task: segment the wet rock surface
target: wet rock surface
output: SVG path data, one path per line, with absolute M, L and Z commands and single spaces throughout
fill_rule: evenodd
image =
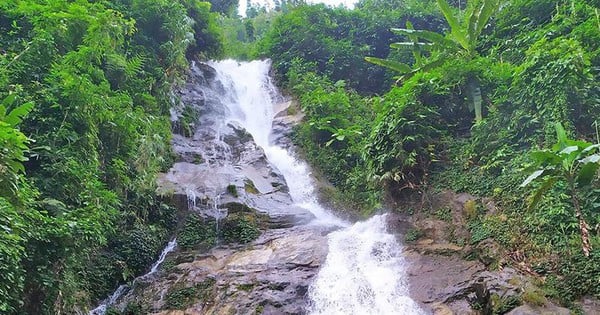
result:
M 202 254 L 191 252 L 181 252 L 169 258 L 159 276 L 146 285 L 139 285 L 123 299 L 122 308 L 141 306 L 144 312 L 158 314 L 177 314 L 176 310 L 183 310 L 185 314 L 302 314 L 306 303 L 306 293 L 311 280 L 326 257 L 327 251 L 326 237 L 310 226 L 297 226 L 289 229 L 269 230 L 253 242 L 244 246 L 220 246 Z M 185 260 L 177 264 L 178 259 Z
M 477 198 L 469 194 L 446 191 L 432 197 L 429 213 L 417 213 L 412 215 L 395 213 L 388 215 L 388 229 L 396 233 L 401 242 L 405 243 L 405 256 L 408 263 L 408 272 L 411 296 L 417 302 L 429 313 L 438 315 L 489 314 L 531 315 L 536 314 L 573 314 L 569 309 L 558 306 L 544 296 L 540 289 L 536 287 L 536 279 L 526 272 L 513 268 L 502 259 L 506 254 L 500 245 L 488 238 L 471 245 L 471 239 L 466 223 L 477 207 L 483 207 L 485 213 L 495 213 L 497 209 L 491 200 Z M 597 299 L 588 297 L 579 302 L 579 307 L 584 314 L 600 314 L 600 304 Z M 534 300 L 535 304 L 531 304 L 528 300 Z M 408 239 L 411 234 L 413 239 Z
M 182 107 L 173 112 L 174 126 L 180 126 L 172 141 L 177 160 L 170 170 L 158 178 L 158 193 L 170 197 L 178 210 L 178 249 L 169 255 L 158 272 L 134 284 L 130 291 L 121 297 L 113 307 L 119 310 L 150 314 L 303 314 L 306 306 L 308 287 L 327 255 L 327 230 L 307 224 L 314 218 L 308 211 L 293 205 L 284 177 L 266 158 L 262 149 L 256 145 L 251 135 L 236 122 L 227 120 L 227 108 L 220 98 L 210 94 L 220 89 L 213 69 L 205 65 L 195 64 L 188 83 L 178 92 Z M 275 111 L 279 115 L 274 133 L 276 141 L 284 143 L 291 128 L 300 118 L 286 115 L 290 103 L 278 104 Z M 194 124 L 186 121 L 186 113 L 196 113 Z

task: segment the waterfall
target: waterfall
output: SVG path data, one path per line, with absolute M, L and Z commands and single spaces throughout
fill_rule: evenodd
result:
M 219 61 L 210 64 L 217 72 L 217 78 L 225 88 L 223 100 L 232 116 L 228 118 L 238 122 L 253 136 L 256 143 L 264 150 L 268 160 L 279 169 L 286 179 L 292 198 L 297 205 L 309 211 L 317 218 L 314 224 L 320 224 L 338 226 L 349 226 L 347 222 L 335 216 L 321 206 L 317 200 L 313 182 L 307 165 L 303 162 L 298 160 L 285 149 L 271 144 L 269 140 L 274 116 L 274 99 L 281 98 L 269 75 L 270 61 L 255 61 L 242 63 L 232 60 Z
M 311 212 L 316 218 L 313 223 L 340 228 L 328 236 L 329 252 L 325 262 L 309 289 L 310 306 L 308 310 L 310 314 L 419 314 L 424 313 L 408 295 L 408 286 L 402 249 L 393 236 L 386 231 L 385 216 L 376 216 L 364 222 L 359 222 L 353 225 L 337 217 L 318 203 L 314 186 L 309 169 L 305 163 L 297 159 L 285 149 L 269 143 L 269 139 L 274 115 L 273 111 L 275 100 L 281 98 L 269 75 L 270 61 L 239 62 L 231 60 L 210 63 L 217 73 L 217 79 L 223 84 L 224 92 L 222 98 L 230 113 L 229 119 L 239 122 L 254 138 L 256 143 L 261 146 L 270 162 L 282 172 L 289 187 L 290 193 L 295 204 Z

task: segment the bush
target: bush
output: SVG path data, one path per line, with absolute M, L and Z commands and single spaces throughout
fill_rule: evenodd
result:
M 204 218 L 198 214 L 189 214 L 186 219 L 183 228 L 178 233 L 177 238 L 178 246 L 185 250 L 193 249 L 208 250 L 217 243 L 217 237 L 216 223 L 214 219 Z
M 221 228 L 223 241 L 226 243 L 239 243 L 243 244 L 254 240 L 260 235 L 260 231 L 257 225 L 256 217 L 251 214 L 241 213 L 235 213 L 227 216 L 224 220 Z
M 167 309 L 184 310 L 198 301 L 201 301 L 208 304 L 214 295 L 214 288 L 216 281 L 212 278 L 208 278 L 203 281 L 191 287 L 186 287 L 182 284 L 175 284 L 170 288 L 165 297 L 165 308 Z
M 557 297 L 567 304 L 586 295 L 591 295 L 600 299 L 600 252 L 596 250 L 591 252 L 590 256 L 586 257 L 579 251 L 564 258 L 560 263 L 558 270 L 559 278 L 553 283 L 558 293 Z

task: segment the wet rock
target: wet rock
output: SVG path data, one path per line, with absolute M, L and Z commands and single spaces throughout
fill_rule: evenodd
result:
M 568 309 L 557 306 L 549 303 L 549 304 L 542 306 L 534 306 L 526 304 L 518 307 L 507 313 L 507 315 L 568 315 L 572 312 Z
M 299 110 L 299 105 L 292 101 L 287 101 L 275 105 L 274 110 L 275 114 L 273 122 L 273 130 L 270 139 L 273 143 L 285 148 L 291 148 L 293 145 L 290 137 L 293 127 L 300 123 L 304 117 L 304 114 Z
M 580 302 L 577 303 L 580 307 L 585 315 L 600 315 L 600 299 L 589 296 L 587 296 L 582 298 Z
M 475 261 L 465 261 L 456 257 L 450 257 L 435 255 L 424 255 L 413 250 L 409 250 L 404 253 L 408 263 L 408 272 L 411 296 L 416 301 L 427 305 L 431 305 L 437 303 L 446 303 L 461 299 L 465 299 L 474 292 L 472 285 L 478 274 L 485 270 L 484 266 L 480 263 Z
M 299 226 L 288 229 L 268 231 L 244 248 L 222 246 L 214 249 L 203 255 L 197 255 L 193 261 L 181 263 L 173 267 L 168 275 L 165 273 L 153 282 L 142 287 L 137 287 L 120 301 L 119 307 L 123 308 L 129 303 L 142 300 L 146 308 L 143 312 L 165 314 L 174 314 L 173 309 L 185 310 L 185 314 L 251 314 L 258 310 L 265 314 L 302 314 L 305 306 L 307 289 L 327 254 L 327 238 L 321 235 L 317 227 L 305 226 Z

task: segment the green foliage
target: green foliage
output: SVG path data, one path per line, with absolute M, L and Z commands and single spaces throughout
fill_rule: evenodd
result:
M 223 241 L 227 243 L 239 243 L 244 244 L 252 241 L 260 235 L 260 231 L 257 225 L 256 218 L 252 214 L 238 213 L 231 214 L 226 217 L 221 228 Z
M 585 256 L 589 256 L 591 248 L 589 237 L 589 228 L 582 210 L 580 191 L 589 187 L 597 175 L 597 171 L 600 166 L 600 155 L 598 151 L 600 144 L 594 145 L 584 141 L 576 141 L 567 138 L 566 131 L 560 123 L 555 125 L 558 141 L 552 148 L 552 150 L 537 151 L 530 153 L 534 163 L 534 168 L 538 168 L 521 184 L 523 188 L 538 178 L 544 181 L 538 188 L 532 198 L 531 206 L 535 206 L 539 201 L 545 192 L 552 188 L 558 181 L 562 181 L 567 184 L 575 212 L 575 216 L 579 221 L 583 249 Z
M 400 21 L 404 22 L 411 18 L 416 26 L 428 29 L 439 30 L 443 24 L 438 16 L 411 14 L 412 10 L 410 4 L 384 8 L 385 3 L 372 2 L 363 4 L 370 8 L 363 10 L 349 10 L 341 8 L 329 8 L 322 5 L 301 5 L 278 17 L 258 45 L 259 56 L 265 55 L 273 58 L 273 65 L 278 74 L 287 82 L 294 59 L 301 59 L 316 66 L 316 74 L 328 76 L 332 81 L 346 80 L 348 86 L 362 93 L 374 93 L 383 92 L 389 85 L 390 76 L 383 68 L 377 67 L 363 61 L 363 55 L 370 55 L 379 58 L 385 58 L 390 54 L 389 44 L 397 37 L 388 30 Z
M 165 297 L 165 308 L 173 310 L 183 310 L 197 302 L 201 301 L 208 304 L 214 295 L 214 288 L 216 281 L 212 278 L 208 278 L 203 281 L 191 287 L 186 287 L 181 284 L 172 286 L 167 293 Z
M 404 237 L 404 241 L 408 243 L 413 243 L 425 235 L 425 233 L 419 229 L 413 228 L 408 230 L 407 231 Z
M 196 249 L 207 250 L 216 244 L 217 240 L 217 234 L 216 225 L 214 219 L 210 220 L 204 218 L 197 214 L 190 214 L 186 219 L 183 228 L 179 231 L 177 236 L 178 246 L 184 250 L 191 249 Z
M 563 260 L 558 268 L 558 277 L 551 279 L 550 284 L 554 287 L 556 294 L 555 298 L 559 299 L 564 303 L 569 304 L 573 301 L 585 295 L 591 295 L 597 298 L 600 297 L 600 287 L 597 285 L 600 280 L 600 256 L 598 251 L 593 251 L 588 258 L 581 253 L 574 253 L 568 256 Z
M 471 244 L 474 245 L 488 238 L 492 235 L 490 229 L 486 227 L 484 223 L 479 220 L 475 220 L 470 223 L 468 227 L 469 227 L 470 232 L 471 236 Z
M 415 30 L 409 21 L 406 29 L 393 28 L 392 31 L 398 34 L 407 36 L 410 41 L 390 44 L 391 48 L 411 48 L 415 59 L 414 70 L 409 65 L 391 60 L 387 60 L 375 57 L 365 57 L 366 61 L 392 69 L 402 75 L 397 82 L 407 79 L 421 71 L 427 71 L 440 66 L 451 59 L 454 63 L 456 58 L 463 58 L 469 61 L 477 55 L 476 49 L 479 36 L 490 18 L 498 9 L 500 1 L 496 0 L 484 0 L 470 1 L 468 10 L 465 15 L 464 21 L 460 23 L 453 10 L 445 0 L 436 0 L 450 28 L 450 33 L 447 38 L 435 32 L 424 30 Z M 481 90 L 478 80 L 472 76 L 468 76 L 467 90 L 471 106 L 475 113 L 475 118 L 478 123 L 482 120 L 482 101 Z M 426 51 L 435 53 L 428 62 L 424 62 L 422 53 Z M 420 43 L 419 38 L 428 41 Z
M 314 64 L 303 64 L 303 60 L 295 59 L 288 75 L 290 79 L 289 84 L 293 93 L 299 96 L 299 106 L 305 114 L 305 122 L 295 131 L 295 142 L 301 146 L 308 160 L 312 162 L 322 173 L 326 175 L 328 180 L 342 191 L 343 196 L 332 201 L 346 200 L 345 205 L 368 211 L 377 203 L 376 191 L 371 187 L 365 187 L 364 179 L 366 175 L 361 154 L 365 139 L 364 135 L 368 133 L 368 127 L 374 115 L 370 103 L 356 93 L 348 90 L 344 81 L 333 82 L 311 70 L 314 70 Z
M 380 107 L 385 109 L 378 115 L 368 142 L 365 148 L 364 157 L 368 164 L 371 178 L 379 182 L 400 183 L 399 191 L 408 188 L 414 189 L 423 184 L 423 178 L 430 164 L 435 158 L 435 146 L 434 139 L 441 136 L 439 113 L 434 107 L 422 102 L 417 96 L 420 85 L 419 78 L 415 77 L 414 83 L 408 83 L 400 88 L 396 87 L 383 97 Z
M 2 149 L 0 151 L 0 197 L 7 197 L 14 201 L 17 192 L 21 174 L 24 173 L 25 169 L 22 162 L 29 160 L 25 154 L 29 151 L 28 144 L 32 141 L 17 129 L 22 120 L 32 109 L 33 103 L 29 102 L 16 107 L 9 111 L 8 110 L 16 100 L 16 94 L 11 94 L 4 99 L 0 105 L 0 146 Z
M 208 3 L 193 1 L 138 0 L 130 1 L 9 1 L 0 2 L 0 99 L 5 100 L 0 107 L 0 198 L 2 202 L 3 241 L 0 250 L 6 253 L 7 278 L 0 278 L 0 295 L 7 285 L 12 288 L 8 296 L 2 296 L 0 312 L 10 314 L 40 314 L 73 313 L 100 299 L 120 282 L 144 271 L 166 237 L 164 229 L 173 227 L 173 212 L 155 196 L 155 177 L 169 164 L 170 138 L 169 110 L 171 106 L 170 89 L 183 75 L 188 66 L 187 55 L 217 56 L 220 48 L 218 31 Z M 123 235 L 134 237 L 128 247 L 114 242 Z M 88 267 L 95 262 L 107 267 L 102 271 Z
M 505 314 L 509 312 L 522 304 L 521 300 L 518 296 L 514 296 L 500 297 L 495 294 L 491 296 L 492 306 L 492 314 L 496 315 L 497 314 Z
M 220 13 L 226 16 L 232 17 L 237 15 L 237 8 L 239 4 L 239 0 L 212 0 L 210 1 L 211 5 L 211 11 Z
M 0 233 L 0 311 L 7 313 L 16 311 L 14 310 L 20 300 L 19 292 L 23 289 L 24 279 L 24 271 L 21 265 L 21 261 L 25 249 L 23 245 L 25 229 L 24 223 L 20 215 L 14 207 L 5 199 L 0 196 L 0 227 L 2 230 Z
M 238 196 L 237 187 L 235 185 L 231 184 L 229 185 L 228 185 L 226 189 L 228 193 L 232 195 L 232 196 L 237 198 Z

